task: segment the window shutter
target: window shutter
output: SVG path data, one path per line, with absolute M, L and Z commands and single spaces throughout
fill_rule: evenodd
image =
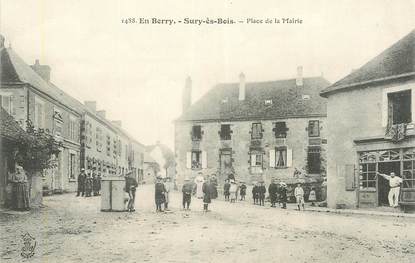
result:
M 288 149 L 287 147 L 287 167 L 291 167 L 292 165 L 292 149 Z
M 354 191 L 356 187 L 355 176 L 355 166 L 352 164 L 346 164 L 345 167 L 344 171 L 345 181 L 345 185 L 346 191 Z
M 256 154 L 252 154 L 250 155 L 251 157 L 251 164 L 250 162 L 251 166 L 255 166 L 256 164 Z
M 271 168 L 275 167 L 275 149 L 273 149 L 269 151 L 269 165 Z
M 192 154 L 191 152 L 187 152 L 186 155 L 186 168 L 191 169 L 191 163 L 192 159 L 191 161 Z
M 207 153 L 206 151 L 202 151 L 202 169 L 206 169 L 207 167 Z

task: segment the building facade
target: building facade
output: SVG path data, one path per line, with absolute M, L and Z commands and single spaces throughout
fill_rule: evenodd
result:
M 322 92 L 322 96 L 328 98 L 328 130 L 328 179 L 328 206 L 334 208 L 341 205 L 352 208 L 359 207 L 373 207 L 388 205 L 389 183 L 382 176 L 376 176 L 377 172 L 388 174 L 394 172 L 404 180 L 401 189 L 401 203 L 415 202 L 415 131 L 414 127 L 415 105 L 415 30 L 411 33 L 355 71 L 332 85 Z
M 185 177 L 194 178 L 200 171 L 205 175 L 216 174 L 221 185 L 230 174 L 234 174 L 236 179 L 248 182 L 263 180 L 267 183 L 274 178 L 285 180 L 292 180 L 296 169 L 313 177 L 320 177 L 325 175 L 326 123 L 326 107 L 325 100 L 319 97 L 319 92 L 330 84 L 322 77 L 302 78 L 302 68 L 298 68 L 298 77 L 293 79 L 264 82 L 257 82 L 245 83 L 245 76 L 241 73 L 239 83 L 221 84 L 217 85 L 198 101 L 191 106 L 188 100 L 183 102 L 184 113 L 175 123 L 175 151 L 177 176 L 179 185 Z M 184 94 L 190 94 L 191 82 L 189 78 L 186 82 Z M 185 101 L 191 98 L 184 96 Z

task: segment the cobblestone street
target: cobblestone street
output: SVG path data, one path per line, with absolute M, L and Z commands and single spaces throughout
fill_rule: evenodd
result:
M 292 206 L 286 211 L 276 208 L 254 206 L 247 202 L 232 204 L 221 201 L 214 201 L 211 212 L 203 214 L 201 201 L 193 199 L 191 212 L 180 211 L 180 196 L 177 192 L 172 197 L 171 212 L 155 214 L 153 203 L 153 189 L 151 185 L 138 188 L 137 197 L 137 213 L 105 213 L 99 211 L 100 197 L 77 198 L 72 194 L 57 195 L 44 198 L 45 208 L 28 213 L 1 213 L 1 262 L 8 262 L 148 262 L 254 262 L 259 260 L 273 262 L 360 262 L 415 262 L 415 221 L 411 218 L 399 218 L 318 213 L 309 211 L 295 211 Z M 19 255 L 23 246 L 21 235 L 27 232 L 35 237 L 37 242 L 36 253 L 31 259 L 24 259 Z

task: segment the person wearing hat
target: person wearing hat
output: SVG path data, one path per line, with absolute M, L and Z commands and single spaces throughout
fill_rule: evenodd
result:
M 242 181 L 240 187 L 240 201 L 245 200 L 247 185 L 246 187 L 245 182 Z
M 166 190 L 164 184 L 163 184 L 161 176 L 157 176 L 157 180 L 155 186 L 155 198 L 156 208 L 156 212 L 163 212 L 161 205 L 164 203 L 165 199 L 165 194 Z
M 218 183 L 216 176 L 216 174 L 212 174 L 210 178 L 211 185 L 212 199 L 216 199 L 218 197 L 218 193 L 217 189 Z
M 138 187 L 138 183 L 133 174 L 132 171 L 130 171 L 126 173 L 125 180 L 126 185 L 125 186 L 125 190 L 128 194 L 129 200 L 128 199 L 127 210 L 130 212 L 134 212 L 135 210 L 135 202 L 136 188 Z
M 279 194 L 280 201 L 282 205 L 281 209 L 286 209 L 287 197 L 287 185 L 283 182 L 280 183 Z
M 252 194 L 253 202 L 254 200 L 254 205 L 258 204 L 258 200 L 259 194 L 258 196 L 259 192 L 258 194 L 259 183 L 257 182 L 253 182 Z
M 193 189 L 193 185 L 190 180 L 189 178 L 185 178 L 184 183 L 182 187 L 183 201 L 182 199 L 183 210 L 190 210 L 190 206 L 192 193 Z
M 269 198 L 270 196 L 271 207 L 276 207 L 276 204 L 278 196 L 278 186 L 275 179 L 274 178 L 268 188 Z
M 79 197 L 80 195 L 84 196 L 85 190 L 85 182 L 86 178 L 85 169 L 83 168 L 81 168 L 81 171 L 79 175 L 78 174 L 77 183 L 77 195 L 75 196 Z
M 85 197 L 91 197 L 92 190 L 93 184 L 91 173 L 91 170 L 87 175 L 86 179 L 85 180 Z
M 266 188 L 264 184 L 264 181 L 260 181 L 260 184 L 258 189 L 259 197 L 259 201 L 261 206 L 264 206 L 265 200 Z
M 164 208 L 167 212 L 168 208 L 168 204 L 170 199 L 169 197 L 170 191 L 172 187 L 171 186 L 171 182 L 170 177 L 165 177 L 163 181 L 164 181 L 165 193 L 165 197 Z
M 237 185 L 235 181 L 236 180 L 231 180 L 230 185 L 229 194 L 230 192 L 230 201 L 231 203 L 235 203 L 236 201 Z

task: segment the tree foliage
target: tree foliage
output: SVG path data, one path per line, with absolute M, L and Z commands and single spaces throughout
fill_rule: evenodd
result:
M 19 137 L 19 139 L 16 143 L 16 154 L 15 158 L 16 162 L 24 168 L 30 174 L 34 174 L 38 172 L 44 171 L 42 170 L 56 167 L 56 162 L 53 161 L 52 155 L 57 156 L 60 151 L 60 147 L 62 147 L 62 143 L 56 140 L 54 136 L 42 129 L 35 129 L 33 125 L 30 121 L 26 121 L 27 125 L 26 133 L 22 133 Z

